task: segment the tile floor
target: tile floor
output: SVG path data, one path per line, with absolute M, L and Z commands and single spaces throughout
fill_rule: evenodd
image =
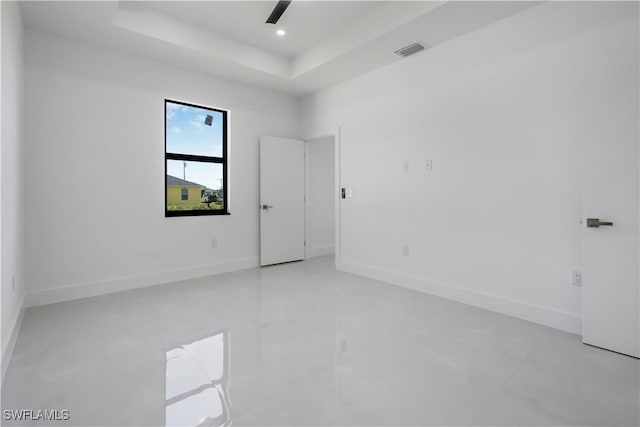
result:
M 227 274 L 28 309 L 2 390 L 2 409 L 68 409 L 69 421 L 12 423 L 40 425 L 534 425 L 639 425 L 639 360 L 583 345 L 579 336 L 334 270 L 331 258 L 323 257 L 301 262 Z

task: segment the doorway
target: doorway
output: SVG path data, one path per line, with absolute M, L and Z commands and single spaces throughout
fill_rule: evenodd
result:
M 335 254 L 335 210 L 336 198 L 335 169 L 335 138 L 332 134 L 324 137 L 305 140 L 305 258 L 309 258 Z
M 260 265 L 264 266 L 302 260 L 308 258 L 333 254 L 337 263 L 340 253 L 340 216 L 339 211 L 340 203 L 338 187 L 339 181 L 339 132 L 334 134 L 304 140 L 266 136 L 260 137 Z

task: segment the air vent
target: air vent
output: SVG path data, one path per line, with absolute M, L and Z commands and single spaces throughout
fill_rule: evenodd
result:
M 425 49 L 425 46 L 417 42 L 416 42 L 395 51 L 394 53 L 400 56 L 405 57 L 409 56 Z

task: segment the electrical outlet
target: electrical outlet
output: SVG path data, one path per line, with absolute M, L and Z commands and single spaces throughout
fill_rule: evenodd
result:
M 582 275 L 581 271 L 577 270 L 572 270 L 571 273 L 571 285 L 581 287 L 582 285 Z
M 403 172 L 405 173 L 409 173 L 409 161 L 404 161 L 403 164 Z
M 432 170 L 432 159 L 427 159 L 425 162 L 425 169 L 427 172 Z
M 216 248 L 217 246 L 217 240 L 216 238 L 212 238 L 210 242 L 211 249 L 212 248 Z
M 404 245 L 403 248 L 403 256 L 409 256 L 410 250 L 410 249 L 409 245 Z

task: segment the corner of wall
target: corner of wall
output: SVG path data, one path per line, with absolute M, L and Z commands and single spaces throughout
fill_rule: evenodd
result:
M 25 305 L 26 295 L 23 294 L 18 312 L 16 317 L 12 324 L 11 332 L 7 341 L 6 348 L 3 348 L 0 370 L 0 383 L 4 382 L 5 375 L 11 360 L 19 332 L 22 325 L 25 311 L 26 310 Z
M 2 380 L 10 361 L 24 314 L 24 305 L 26 294 L 24 276 L 24 203 L 23 199 L 24 179 L 24 54 L 23 43 L 24 31 L 19 2 L 2 2 L 0 16 L 2 23 L 1 29 L 2 49 L 2 65 L 0 75 L 2 98 L 0 110 L 0 126 L 2 137 L 0 148 L 0 173 L 2 184 L 0 192 L 0 202 L 2 206 L 2 213 L 0 217 L 0 274 L 1 280 L 0 299 L 2 331 L 0 368 Z

